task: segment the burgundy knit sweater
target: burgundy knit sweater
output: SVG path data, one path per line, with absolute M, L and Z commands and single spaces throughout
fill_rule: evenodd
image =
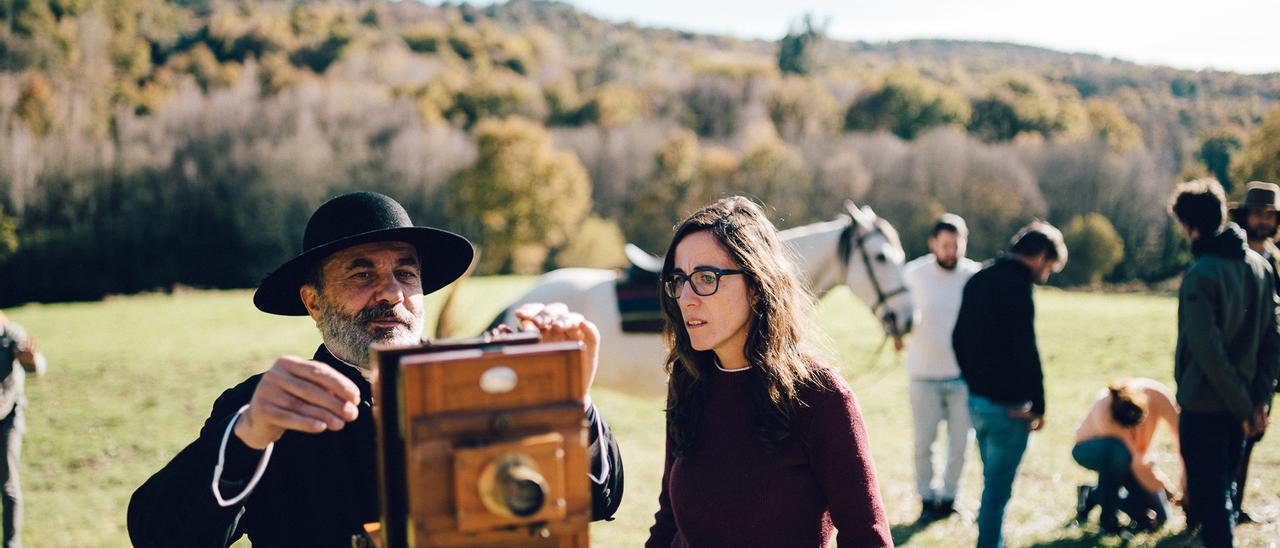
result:
M 803 405 L 792 420 L 792 434 L 769 454 L 752 438 L 749 389 L 755 369 L 730 372 L 714 369 L 710 372 L 705 406 L 697 434 L 697 447 L 690 456 L 673 459 L 668 449 L 659 504 L 646 548 L 727 546 L 738 547 L 824 547 L 837 528 L 840 547 L 869 547 L 892 546 L 890 530 L 880 495 L 862 417 L 851 389 L 836 372 L 821 367 L 819 386 L 804 387 L 799 393 Z

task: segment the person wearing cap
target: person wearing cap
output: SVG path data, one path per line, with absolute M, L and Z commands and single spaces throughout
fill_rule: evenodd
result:
M 1280 187 L 1272 183 L 1253 181 L 1246 185 L 1244 200 L 1229 211 L 1232 221 L 1245 230 L 1248 247 L 1263 258 L 1271 268 L 1278 292 L 1280 289 L 1280 251 L 1274 243 L 1280 219 Z M 1243 510 L 1241 504 L 1244 498 L 1248 475 L 1248 468 L 1254 446 L 1262 439 L 1265 428 L 1246 439 L 1236 477 L 1236 489 L 1234 497 L 1234 507 L 1239 509 L 1238 523 L 1250 523 L 1266 519 L 1261 516 L 1254 516 Z M 1268 401 L 1267 409 L 1271 409 Z
M 906 264 L 904 279 L 916 306 L 913 331 L 906 352 L 906 371 L 909 378 L 908 394 L 914 425 L 914 450 L 917 490 L 922 502 L 922 510 L 917 523 L 923 524 L 945 518 L 956 512 L 954 505 L 965 461 L 971 430 L 968 408 L 968 389 L 960 373 L 951 342 L 964 287 L 969 278 L 981 268 L 980 264 L 966 257 L 968 229 L 964 220 L 955 214 L 945 214 L 936 222 L 928 239 L 928 253 Z M 946 422 L 947 440 L 945 467 L 941 475 L 941 485 L 935 487 L 934 453 L 933 448 L 939 425 Z
M 1280 365 L 1280 335 L 1277 331 L 1275 281 L 1265 260 L 1248 249 L 1242 229 L 1227 221 L 1223 187 L 1214 179 L 1199 179 L 1176 186 L 1169 204 L 1169 212 L 1179 223 L 1190 241 L 1194 258 L 1184 274 L 1179 291 L 1178 330 L 1175 357 L 1176 400 L 1182 410 L 1179 419 L 1180 447 L 1186 470 L 1186 494 L 1183 501 L 1189 528 L 1199 527 L 1200 539 L 1209 548 L 1232 546 L 1237 509 L 1233 501 L 1234 480 L 1245 440 L 1266 428 L 1268 405 L 1275 387 L 1275 373 Z
M 216 401 L 198 437 L 134 492 L 128 508 L 128 531 L 135 546 L 227 546 L 245 534 L 255 544 L 271 546 L 350 546 L 365 524 L 379 520 L 376 468 L 376 438 L 372 409 L 369 350 L 374 343 L 419 344 L 424 322 L 423 295 L 442 288 L 463 275 L 473 258 L 473 246 L 461 236 L 433 228 L 414 226 L 403 207 L 389 197 L 367 191 L 337 196 L 319 207 L 306 225 L 302 253 L 267 276 L 253 296 L 256 307 L 271 314 L 313 317 L 323 341 L 311 359 L 283 355 L 267 370 L 224 392 Z M 588 397 L 584 412 L 589 425 L 592 468 L 590 475 L 594 519 L 610 518 L 622 496 L 622 464 L 614 437 Z M 598 332 L 593 324 L 557 305 L 531 305 L 517 315 L 540 329 L 544 340 L 577 340 L 584 343 L 587 372 L 595 373 L 598 357 Z
M 972 276 L 965 286 L 952 338 L 952 344 L 960 371 L 969 389 L 968 408 L 983 466 L 983 489 L 977 521 L 979 531 L 976 545 L 982 548 L 1003 546 L 1001 529 L 1006 505 L 1011 497 L 1013 483 L 1031 432 L 1044 426 L 1045 403 L 1042 371 L 1034 327 L 1033 285 L 1046 283 L 1051 273 L 1060 271 L 1067 261 L 1067 249 L 1060 231 L 1046 222 L 1036 221 L 1016 233 L 1008 252 Z

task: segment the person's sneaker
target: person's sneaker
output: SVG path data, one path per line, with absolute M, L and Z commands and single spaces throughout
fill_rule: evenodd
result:
M 1077 488 L 1077 500 L 1075 522 L 1078 524 L 1083 524 L 1087 522 L 1089 513 L 1097 504 L 1091 500 L 1090 496 L 1095 488 L 1089 485 L 1079 485 Z
M 1252 515 L 1244 511 L 1239 511 L 1237 518 L 1237 525 L 1252 524 L 1267 524 L 1273 521 L 1271 518 L 1266 516 Z
M 918 525 L 926 524 L 934 521 L 935 510 L 934 512 L 935 504 L 933 501 L 926 500 L 922 502 L 922 508 L 920 514 L 915 523 Z
M 1117 523 L 1111 524 L 1104 523 L 1099 527 L 1103 535 L 1119 537 L 1118 538 L 1125 542 L 1131 541 L 1135 536 L 1135 532 L 1132 527 L 1127 527 L 1121 526 Z
M 937 520 L 945 519 L 953 515 L 959 514 L 954 505 L 954 500 L 941 500 L 936 502 L 934 507 Z
M 1162 529 L 1164 525 L 1164 521 L 1156 519 L 1153 512 L 1149 512 L 1150 515 L 1132 519 L 1128 527 L 1129 530 L 1136 534 L 1149 533 L 1155 533 Z

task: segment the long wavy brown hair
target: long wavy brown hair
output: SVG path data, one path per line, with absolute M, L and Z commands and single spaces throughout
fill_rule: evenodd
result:
M 711 234 L 742 270 L 750 289 L 751 311 L 744 354 L 752 368 L 753 391 L 752 428 L 756 440 L 768 451 L 790 434 L 790 423 L 797 407 L 804 404 L 798 398 L 798 388 L 815 381 L 820 345 L 805 343 L 818 333 L 809 318 L 814 302 L 800 284 L 795 267 L 778 237 L 776 229 L 759 205 L 744 197 L 735 196 L 716 201 L 691 215 L 678 226 L 665 257 L 662 271 L 664 280 L 673 272 L 675 251 L 680 242 L 690 234 L 705 231 Z M 691 345 L 678 302 L 662 292 L 660 299 L 665 320 L 664 337 L 669 351 L 666 363 L 669 380 L 666 415 L 668 440 L 674 456 L 686 456 L 697 447 L 696 430 L 703 411 L 708 373 L 715 365 L 714 351 L 696 351 Z

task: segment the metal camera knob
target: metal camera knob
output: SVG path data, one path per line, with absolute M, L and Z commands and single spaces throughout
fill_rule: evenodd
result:
M 480 476 L 478 484 L 482 502 L 487 509 L 497 515 L 514 518 L 525 518 L 535 515 L 541 511 L 545 505 L 549 494 L 548 484 L 538 468 L 536 461 L 525 453 L 508 453 L 493 460 L 485 467 Z

